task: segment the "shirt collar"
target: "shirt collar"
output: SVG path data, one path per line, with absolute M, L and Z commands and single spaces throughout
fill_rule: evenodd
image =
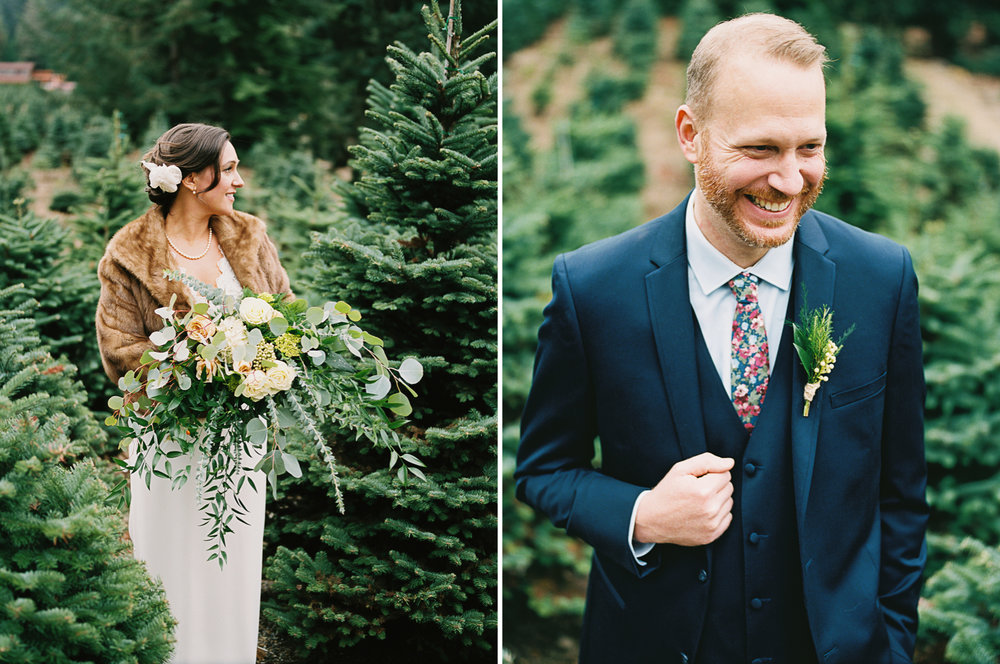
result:
M 794 262 L 793 253 L 793 238 L 778 247 L 770 249 L 755 265 L 745 269 L 735 264 L 710 244 L 701 231 L 694 218 L 694 195 L 690 195 L 686 209 L 685 229 L 688 263 L 703 293 L 707 295 L 718 288 L 725 285 L 734 277 L 743 272 L 748 272 L 783 291 L 788 291 L 791 282 Z

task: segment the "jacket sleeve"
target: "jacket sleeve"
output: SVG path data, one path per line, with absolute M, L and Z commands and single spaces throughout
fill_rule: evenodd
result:
M 132 276 L 106 254 L 99 263 L 98 272 L 101 290 L 96 313 L 96 327 L 98 344 L 104 369 L 110 379 L 115 383 L 128 371 L 136 368 L 144 351 L 153 346 L 145 331 L 142 312 L 133 289 L 134 281 Z
M 923 420 L 925 391 L 916 278 L 909 253 L 904 249 L 903 276 L 895 319 L 887 373 L 880 493 L 881 547 L 879 598 L 896 661 L 910 662 L 914 651 L 918 617 L 917 608 L 926 556 L 925 532 L 928 518 L 928 508 L 925 496 L 927 476 L 924 452 L 924 433 Z
M 553 298 L 545 309 L 543 323 L 540 328 L 532 385 L 522 418 L 521 438 L 515 473 L 517 497 L 545 514 L 557 526 L 589 543 L 605 560 L 613 560 L 638 576 L 645 576 L 657 566 L 655 548 L 648 565 L 637 565 L 628 542 L 629 525 L 635 500 L 646 487 L 637 486 L 609 477 L 593 467 L 597 432 L 595 391 L 564 256 L 558 256 L 553 271 Z

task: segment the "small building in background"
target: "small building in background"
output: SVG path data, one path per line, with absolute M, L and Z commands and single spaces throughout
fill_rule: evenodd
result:
M 56 91 L 71 92 L 76 88 L 76 83 L 72 81 L 67 81 L 65 75 L 46 69 L 35 69 L 34 62 L 0 62 L 0 85 L 7 84 L 17 85 L 22 84 L 36 83 L 43 89 L 49 91 Z
M 0 62 L 0 84 L 27 84 L 32 82 L 32 73 L 34 69 L 34 62 Z

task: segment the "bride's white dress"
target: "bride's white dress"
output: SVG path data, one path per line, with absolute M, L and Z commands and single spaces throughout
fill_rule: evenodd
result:
M 153 476 L 149 490 L 138 477 L 132 483 L 129 528 L 136 558 L 146 562 L 150 575 L 162 579 L 172 614 L 178 623 L 175 629 L 176 645 L 170 664 L 253 664 L 256 660 L 262 564 L 262 550 L 266 489 L 266 480 L 262 472 L 251 473 L 258 492 L 245 483 L 240 496 L 249 512 L 244 518 L 249 525 L 232 520 L 234 532 L 226 536 L 227 562 L 222 570 L 216 560 L 207 562 L 206 528 L 201 526 L 202 514 L 198 509 L 195 474 L 199 456 L 191 459 L 192 477 L 179 490 L 171 490 L 169 481 Z M 216 285 L 229 293 L 240 295 L 241 287 L 227 260 L 223 257 L 218 264 L 222 272 Z M 176 466 L 184 460 L 178 458 L 171 462 Z

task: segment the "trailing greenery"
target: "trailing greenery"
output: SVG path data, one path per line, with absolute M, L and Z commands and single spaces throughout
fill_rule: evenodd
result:
M 431 49 L 418 54 L 399 42 L 389 47 L 387 60 L 397 79 L 389 88 L 373 81 L 369 87 L 368 116 L 374 128 L 361 130 L 361 144 L 351 148 L 358 180 L 339 189 L 344 201 L 335 225 L 316 239 L 305 259 L 314 291 L 348 300 L 363 312 L 370 330 L 385 337 L 389 353 L 417 356 L 426 370 L 410 427 L 402 430 L 404 451 L 416 453 L 427 463 L 426 480 L 407 479 L 341 437 L 335 445 L 348 515 L 342 518 L 329 512 L 329 488 L 303 480 L 289 486 L 269 535 L 282 543 L 267 560 L 265 575 L 274 582 L 264 608 L 265 617 L 296 640 L 301 655 L 316 658 L 351 656 L 381 662 L 406 643 L 408 656 L 418 661 L 488 662 L 496 659 L 496 413 L 497 221 L 496 76 L 482 70 L 496 55 L 488 50 L 495 23 L 469 35 L 461 15 L 448 19 L 435 4 L 423 12 Z
M 149 579 L 142 564 L 134 560 L 123 537 L 124 523 L 120 514 L 105 506 L 108 488 L 99 478 L 92 462 L 84 460 L 100 430 L 84 404 L 85 394 L 72 365 L 52 359 L 36 331 L 31 303 L 14 305 L 19 287 L 0 288 L 0 608 L 0 660 L 7 662 L 53 664 L 78 662 L 153 663 L 165 661 L 171 649 L 170 636 L 173 624 L 161 586 Z

